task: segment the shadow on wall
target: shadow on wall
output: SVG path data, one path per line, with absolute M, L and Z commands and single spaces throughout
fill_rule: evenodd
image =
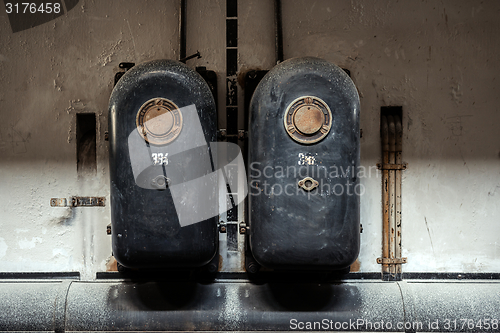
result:
M 54 218 L 49 222 L 53 225 L 58 226 L 72 226 L 75 219 L 75 209 L 66 206 L 64 214 L 55 218 Z

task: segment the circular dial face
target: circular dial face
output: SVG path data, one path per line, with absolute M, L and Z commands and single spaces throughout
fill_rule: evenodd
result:
M 183 123 L 182 114 L 177 106 L 171 101 L 167 99 L 158 97 L 149 100 L 142 105 L 137 114 L 136 119 L 136 123 L 137 129 L 142 138 L 152 145 L 164 145 L 169 143 L 176 139 L 182 130 Z
M 332 123 L 332 114 L 328 106 L 324 101 L 317 97 L 311 96 L 303 96 L 296 99 L 288 106 L 284 118 L 284 125 L 287 132 L 291 138 L 298 142 L 306 144 L 311 144 L 322 140 L 330 131 Z

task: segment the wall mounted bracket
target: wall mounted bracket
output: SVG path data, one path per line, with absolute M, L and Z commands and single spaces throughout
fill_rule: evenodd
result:
M 50 203 L 51 207 L 105 207 L 105 197 L 72 197 L 70 206 L 66 198 L 51 198 Z
M 379 170 L 406 170 L 407 168 L 407 163 L 397 164 L 387 164 L 377 163 L 376 165 Z
M 404 258 L 377 258 L 377 263 L 380 264 L 406 264 L 407 262 L 407 257 L 402 257 Z

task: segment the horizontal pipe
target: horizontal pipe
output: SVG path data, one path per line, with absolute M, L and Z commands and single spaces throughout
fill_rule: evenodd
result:
M 500 299 L 500 280 L 449 281 L 416 281 L 385 282 L 374 280 L 362 281 L 350 280 L 334 283 L 315 283 L 281 282 L 253 283 L 247 280 L 232 280 L 224 282 L 202 283 L 186 281 L 143 282 L 121 281 L 69 282 L 20 282 L 16 281 L 0 282 L 0 331 L 152 331 L 156 330 L 175 331 L 281 331 L 300 330 L 301 325 L 323 325 L 312 330 L 389 331 L 405 331 L 436 331 L 461 332 L 462 318 L 475 323 L 486 320 L 499 319 Z M 466 330 L 476 333 L 483 330 L 475 326 Z
M 402 187 L 402 170 L 395 170 L 395 189 L 396 203 L 395 212 L 396 216 L 395 225 L 396 229 L 395 236 L 395 258 L 402 258 L 402 250 L 401 237 L 402 229 L 401 225 L 402 207 L 401 200 L 402 202 L 402 195 L 401 191 Z M 395 154 L 395 163 L 401 166 L 402 162 L 402 123 L 399 115 L 395 115 L 394 119 L 395 123 L 395 129 L 396 135 L 395 146 L 396 151 Z M 396 266 L 395 274 L 399 276 L 402 272 L 402 268 L 400 263 L 394 266 Z

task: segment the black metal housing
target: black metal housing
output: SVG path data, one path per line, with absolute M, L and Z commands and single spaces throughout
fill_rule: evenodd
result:
M 135 66 L 124 74 L 113 90 L 109 105 L 110 176 L 111 182 L 111 206 L 113 255 L 121 265 L 130 268 L 146 268 L 150 269 L 178 267 L 200 267 L 210 262 L 217 252 L 217 221 L 215 217 L 184 227 L 180 226 L 170 189 L 159 190 L 140 188 L 135 182 L 129 154 L 128 137 L 136 128 L 136 115 L 142 104 L 151 99 L 161 97 L 172 101 L 180 108 L 194 104 L 201 122 L 204 138 L 207 143 L 216 141 L 217 118 L 215 104 L 211 91 L 201 76 L 180 62 L 171 60 L 157 60 Z M 194 155 L 192 151 L 184 155 L 186 161 Z M 185 172 L 186 165 L 179 165 L 179 172 Z
M 276 269 L 306 269 L 329 270 L 344 269 L 354 262 L 359 252 L 359 195 L 361 190 L 357 176 L 359 161 L 359 97 L 355 86 L 347 74 L 340 68 L 322 59 L 308 57 L 287 60 L 273 68 L 260 82 L 251 100 L 249 120 L 249 196 L 250 246 L 255 259 L 263 266 Z M 287 108 L 294 100 L 304 96 L 312 96 L 322 99 L 330 108 L 332 115 L 331 131 L 321 141 L 311 144 L 304 144 L 293 140 L 285 130 L 284 117 Z M 318 182 L 318 187 L 309 192 L 298 186 L 298 181 L 306 177 L 311 177 Z

